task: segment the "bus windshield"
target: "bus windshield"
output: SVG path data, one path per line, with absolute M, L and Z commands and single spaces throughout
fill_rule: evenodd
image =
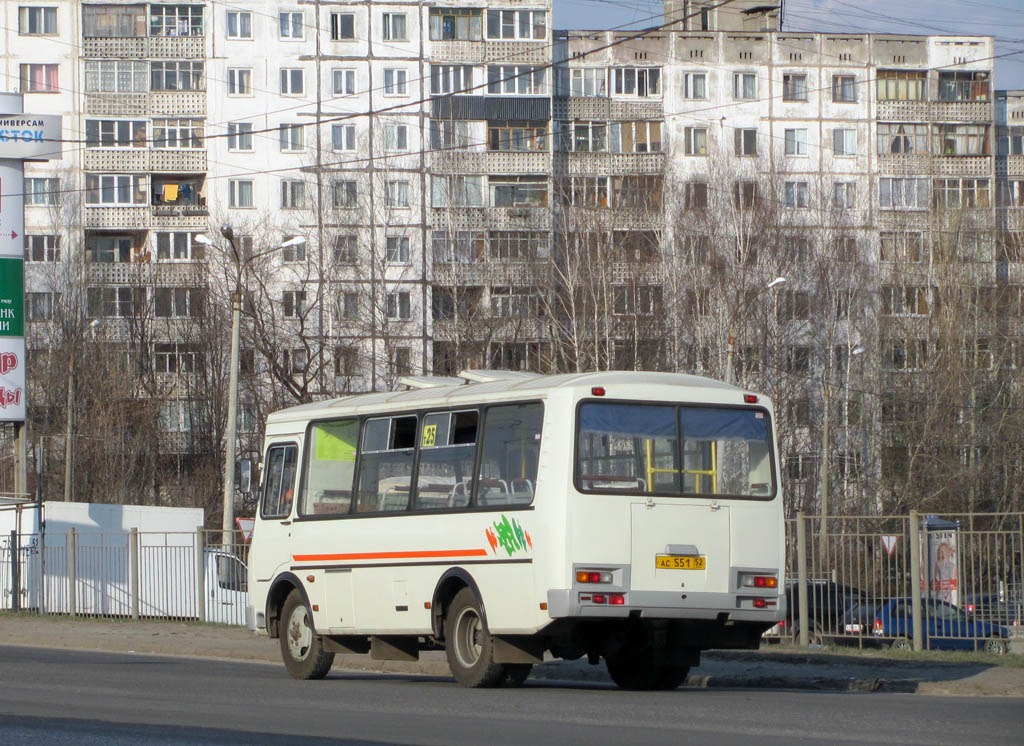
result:
M 708 495 L 754 498 L 769 498 L 775 495 L 768 415 L 764 409 L 714 406 L 692 406 L 599 402 L 586 402 L 579 407 L 576 474 L 576 485 L 585 492 L 644 493 L 679 496 L 703 496 Z

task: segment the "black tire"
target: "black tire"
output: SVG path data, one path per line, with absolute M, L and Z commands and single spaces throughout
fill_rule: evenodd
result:
M 314 632 L 309 611 L 298 590 L 293 590 L 285 600 L 280 620 L 279 635 L 282 656 L 286 669 L 293 678 L 301 680 L 322 679 L 329 672 L 334 660 L 334 653 L 325 651 L 322 638 Z
M 906 637 L 897 637 L 891 644 L 891 649 L 898 651 L 913 651 L 913 643 L 911 639 Z
M 493 645 L 483 617 L 479 600 L 471 589 L 463 588 L 456 595 L 446 611 L 444 623 L 446 655 L 451 672 L 460 685 L 469 688 L 484 688 L 498 686 L 504 682 L 506 675 L 506 665 L 493 663 Z
M 532 664 L 504 664 L 505 668 L 505 676 L 502 685 L 506 687 L 518 687 L 522 685 L 531 673 L 532 669 Z
M 690 667 L 682 666 L 657 667 L 653 663 L 653 651 L 647 650 L 632 655 L 624 654 L 606 658 L 606 667 L 612 679 L 620 688 L 640 691 L 671 690 L 676 688 L 685 681 Z
M 985 640 L 982 647 L 982 651 L 988 654 L 995 655 L 1003 655 L 1007 653 L 1007 646 L 1004 640 L 995 637 Z
M 824 634 L 821 625 L 817 622 L 813 622 L 811 626 L 808 630 L 808 645 L 823 646 L 825 641 Z M 800 631 L 799 623 L 795 630 L 794 640 L 795 644 L 800 645 Z

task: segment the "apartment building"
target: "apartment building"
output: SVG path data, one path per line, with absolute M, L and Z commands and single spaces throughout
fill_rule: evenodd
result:
M 663 368 L 723 376 L 732 364 L 738 381 L 771 389 L 787 419 L 791 488 L 810 494 L 824 429 L 842 480 L 854 475 L 848 464 L 889 447 L 875 435 L 881 415 L 859 415 L 851 428 L 852 400 L 829 397 L 839 377 L 863 390 L 885 390 L 892 375 L 922 366 L 936 277 L 932 251 L 946 240 L 971 249 L 970 282 L 985 288 L 1021 287 L 1022 97 L 993 89 L 991 37 L 782 32 L 780 3 L 665 0 L 665 24 L 643 31 L 553 31 L 551 1 L 212 3 L 5 3 L 4 87 L 25 93 L 25 110 L 65 116 L 63 160 L 27 166 L 26 253 L 33 349 L 81 343 L 83 320 L 100 317 L 103 342 L 124 347 L 125 370 L 146 370 L 161 401 L 160 425 L 172 450 L 193 448 L 197 399 L 223 396 L 207 372 L 224 369 L 222 321 L 239 276 L 243 293 L 243 429 L 254 436 L 261 411 L 297 401 L 395 385 L 406 372 L 450 373 L 466 366 L 562 371 L 595 367 Z M 861 370 L 851 362 L 864 349 L 879 365 Z M 994 355 L 999 329 L 979 337 Z M 762 293 L 778 275 L 787 283 Z

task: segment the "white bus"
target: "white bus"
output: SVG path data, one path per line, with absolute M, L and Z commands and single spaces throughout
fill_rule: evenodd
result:
M 403 378 L 410 390 L 356 395 L 277 411 L 267 421 L 261 498 L 249 556 L 250 627 L 279 640 L 285 666 L 296 679 L 322 678 L 338 652 L 368 652 L 375 659 L 416 660 L 422 650 L 443 648 L 456 681 L 470 687 L 520 684 L 547 651 L 557 658 L 604 660 L 614 682 L 628 689 L 667 689 L 679 685 L 705 648 L 757 648 L 762 633 L 784 617 L 784 524 L 771 403 L 763 397 L 711 379 L 667 373 L 609 372 L 547 376 L 498 371 L 464 371 L 459 378 Z

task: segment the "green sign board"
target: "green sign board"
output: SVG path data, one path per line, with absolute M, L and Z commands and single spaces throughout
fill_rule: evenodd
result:
M 24 260 L 19 258 L 0 258 L 0 337 L 24 337 Z

